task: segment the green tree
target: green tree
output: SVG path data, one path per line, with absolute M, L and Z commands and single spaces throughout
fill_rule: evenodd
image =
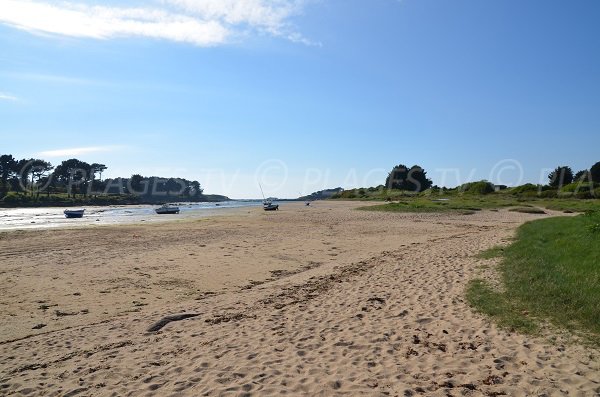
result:
M 139 174 L 135 174 L 130 177 L 130 178 L 128 182 L 128 190 L 130 194 L 141 195 L 146 192 L 145 191 L 144 186 L 144 182 L 145 178 L 141 175 Z
M 22 159 L 17 161 L 13 168 L 12 185 L 12 189 L 15 191 L 27 191 L 29 187 L 29 175 L 31 174 L 32 168 L 31 166 L 33 159 Z
M 185 189 L 185 185 L 181 179 L 175 178 L 170 178 L 166 181 L 165 186 L 165 187 L 167 195 L 169 197 L 171 192 L 175 192 L 178 194 L 182 194 Z
M 53 175 L 55 174 L 49 174 L 51 175 L 42 176 L 38 181 L 38 187 L 41 186 L 41 189 L 38 190 L 38 197 L 39 195 L 39 191 L 45 191 L 46 194 L 49 199 L 51 190 L 55 190 L 57 186 L 57 178 Z
M 58 180 L 60 182 L 66 187 L 68 195 L 75 197 L 76 191 L 78 187 L 80 192 L 84 195 L 86 194 L 85 189 L 87 187 L 87 183 L 91 180 L 91 165 L 78 159 L 70 159 L 64 161 L 56 167 L 54 174 Z
M 90 170 L 92 178 L 90 179 L 95 179 L 95 175 L 99 173 L 99 178 L 101 182 L 102 180 L 102 172 L 104 172 L 107 168 L 107 166 L 103 164 L 96 163 L 92 163 L 90 166 Z
M 8 154 L 6 155 L 0 155 L 0 181 L 2 184 L 1 190 L 3 198 L 9 190 L 8 180 L 12 177 L 15 167 L 17 163 L 13 156 Z
M 553 171 L 548 175 L 549 183 L 550 186 L 560 188 L 565 185 L 572 183 L 574 178 L 573 172 L 571 168 L 567 166 L 559 166 Z
M 595 183 L 600 183 L 600 162 L 596 162 L 590 169 L 590 174 L 591 180 Z
M 191 188 L 190 193 L 191 197 L 198 199 L 202 196 L 203 190 L 201 187 L 200 183 L 197 181 L 192 181 L 190 185 Z
M 589 171 L 590 170 L 581 170 L 574 174 L 573 182 L 586 182 L 590 178 Z
M 19 161 L 18 167 L 20 168 L 20 180 L 25 188 L 27 184 L 26 181 L 28 176 L 32 176 L 29 184 L 30 190 L 32 196 L 34 195 L 36 189 L 40 183 L 40 179 L 45 176 L 53 169 L 52 165 L 48 162 L 41 159 L 35 159 L 31 158 L 33 159 Z
M 397 189 L 415 192 L 420 192 L 429 189 L 432 185 L 432 181 L 427 178 L 426 171 L 421 167 L 417 165 L 408 168 L 404 165 L 401 164 L 394 167 L 386 179 L 386 186 L 390 189 Z

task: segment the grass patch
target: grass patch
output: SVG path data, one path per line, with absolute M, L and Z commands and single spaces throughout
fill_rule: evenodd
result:
M 467 298 L 470 304 L 474 306 L 476 310 L 491 317 L 502 327 L 520 331 L 526 333 L 532 333 L 538 330 L 537 323 L 526 315 L 527 311 L 517 306 L 507 298 L 504 294 L 494 290 L 490 285 L 483 280 L 476 279 L 469 282 L 467 289 Z
M 404 212 L 431 213 L 441 212 L 458 213 L 468 215 L 486 209 L 493 209 L 513 206 L 518 205 L 517 201 L 510 199 L 506 200 L 503 198 L 493 198 L 488 195 L 484 197 L 472 196 L 466 196 L 447 198 L 407 197 L 403 197 L 401 201 L 379 205 L 358 208 L 362 210 L 375 211 Z
M 600 211 L 600 199 L 591 199 L 587 200 L 581 199 L 550 199 L 546 200 L 540 200 L 539 205 L 544 207 L 550 210 L 563 211 L 579 212 Z
M 469 301 L 476 309 L 493 317 L 501 324 L 510 326 L 520 330 L 528 331 L 532 329 L 528 324 L 520 325 L 518 319 L 531 321 L 531 318 L 543 318 L 560 327 L 585 335 L 595 343 L 600 344 L 600 234 L 596 230 L 600 222 L 600 216 L 597 212 L 573 217 L 548 218 L 527 223 L 519 228 L 516 241 L 510 246 L 504 249 L 503 260 L 499 267 L 504 286 L 505 292 L 496 292 L 480 280 L 475 280 L 470 283 L 467 294 Z
M 371 201 L 384 201 L 403 202 L 407 206 L 372 207 L 368 210 L 385 210 L 397 212 L 447 212 L 453 210 L 475 211 L 482 209 L 495 210 L 508 207 L 536 207 L 559 211 L 583 212 L 590 211 L 600 211 L 600 194 L 595 198 L 587 198 L 574 195 L 569 196 L 559 195 L 557 191 L 534 185 L 526 185 L 515 188 L 502 190 L 494 192 L 490 191 L 488 182 L 482 181 L 474 183 L 466 184 L 455 189 L 434 188 L 418 193 L 391 189 L 387 189 L 382 186 L 375 188 L 364 188 L 348 190 L 335 194 L 331 199 Z
M 516 198 L 507 194 L 493 193 L 484 196 L 464 195 L 434 196 L 430 197 L 416 196 L 403 196 L 395 202 L 372 206 L 362 207 L 360 210 L 377 211 L 431 213 L 436 212 L 449 212 L 470 214 L 474 211 L 485 210 L 495 210 L 514 207 L 513 211 L 535 214 L 543 214 L 543 208 L 565 212 L 580 212 L 600 211 L 600 200 L 562 199 Z
M 466 206 L 455 206 L 442 202 L 432 202 L 414 201 L 412 202 L 406 202 L 392 203 L 374 206 L 360 207 L 359 210 L 394 212 L 405 212 L 422 213 L 449 212 L 467 215 L 473 214 L 477 211 L 481 210 L 481 208 L 470 207 Z
M 490 259 L 497 258 L 502 256 L 505 248 L 503 247 L 497 246 L 483 251 L 477 254 L 476 257 L 480 259 Z

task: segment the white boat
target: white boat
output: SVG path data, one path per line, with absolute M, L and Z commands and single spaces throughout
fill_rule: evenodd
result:
M 178 214 L 180 211 L 179 207 L 175 206 L 171 206 L 167 204 L 165 204 L 160 207 L 154 210 L 158 214 Z
M 279 206 L 278 204 L 273 204 L 272 199 L 270 198 L 265 198 L 264 193 L 262 189 L 262 187 L 259 182 L 259 185 L 263 198 L 263 209 L 266 211 L 274 211 L 278 210 Z
M 66 218 L 82 218 L 84 214 L 85 209 L 81 209 L 79 210 L 64 210 L 64 214 Z
M 273 211 L 278 210 L 279 205 L 277 204 L 273 204 L 271 200 L 264 200 L 263 203 L 263 209 L 266 211 Z

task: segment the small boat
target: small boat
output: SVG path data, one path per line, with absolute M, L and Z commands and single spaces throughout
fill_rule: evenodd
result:
M 158 214 L 178 214 L 180 211 L 179 207 L 175 206 L 171 206 L 167 204 L 163 204 L 162 206 L 154 210 Z
M 263 198 L 263 209 L 266 211 L 274 211 L 278 210 L 279 206 L 278 204 L 273 204 L 272 199 L 270 198 L 265 198 L 264 193 L 262 189 L 262 187 L 259 182 L 259 185 Z
M 64 210 L 64 214 L 66 218 L 82 218 L 84 214 L 85 209 L 80 209 L 82 210 Z
M 272 201 L 268 200 L 264 200 L 263 203 L 263 209 L 266 211 L 273 211 L 278 210 L 279 205 L 277 204 L 273 204 Z

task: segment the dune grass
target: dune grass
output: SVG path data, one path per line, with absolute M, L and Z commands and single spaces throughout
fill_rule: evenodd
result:
M 494 209 L 518 205 L 517 201 L 511 198 L 482 196 L 456 196 L 458 197 L 447 198 L 407 197 L 395 202 L 380 205 L 361 207 L 360 210 L 379 211 L 402 212 L 451 212 L 469 214 L 485 209 Z
M 559 211 L 572 212 L 600 211 L 600 199 L 589 200 L 575 199 L 540 199 L 536 198 L 526 199 L 521 199 L 505 194 L 489 194 L 487 195 L 457 195 L 441 197 L 406 196 L 394 202 L 378 205 L 374 205 L 358 208 L 361 210 L 376 211 L 429 213 L 434 212 L 449 212 L 467 214 L 471 214 L 475 211 L 488 209 L 493 210 L 508 208 L 514 211 L 536 214 L 543 214 L 542 208 Z
M 475 279 L 470 282 L 467 291 L 467 298 L 470 304 L 474 306 L 479 311 L 495 319 L 501 327 L 520 331 L 526 333 L 533 333 L 538 330 L 538 326 L 535 320 L 524 314 L 526 311 L 523 305 L 519 306 L 518 302 L 512 301 L 504 294 L 499 292 L 492 288 L 483 280 Z
M 595 343 L 600 344 L 600 216 L 597 212 L 573 217 L 548 218 L 527 223 L 519 228 L 515 242 L 502 250 L 502 261 L 499 267 L 504 286 L 503 292 L 499 292 L 481 280 L 470 281 L 467 291 L 468 300 L 476 309 L 491 316 L 501 325 L 527 332 L 535 330 L 535 320 L 547 320 L 558 326 L 587 336 Z M 491 255 L 495 252 L 491 251 L 486 255 Z
M 490 259 L 500 257 L 503 255 L 505 247 L 496 246 L 489 249 L 483 251 L 478 254 L 477 255 L 478 258 L 483 259 Z

